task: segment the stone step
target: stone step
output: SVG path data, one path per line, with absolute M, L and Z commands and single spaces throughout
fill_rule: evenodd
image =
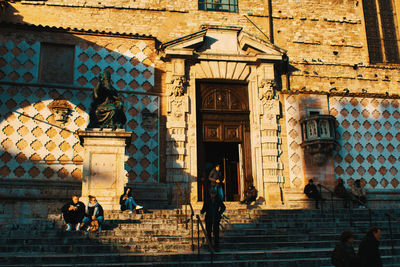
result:
M 155 250 L 154 254 L 150 253 L 141 254 L 139 253 L 106 253 L 84 254 L 74 254 L 70 253 L 66 254 L 45 254 L 41 253 L 35 254 L 18 253 L 14 254 L 6 253 L 8 254 L 0 253 L 0 261 L 5 264 L 26 264 L 26 262 L 33 264 L 49 264 L 56 263 L 71 264 L 78 263 L 85 264 L 102 263 L 106 265 L 110 263 L 144 262 L 152 262 L 185 261 L 189 261 L 196 260 L 198 254 L 192 253 L 166 254 L 162 255 Z M 214 254 L 214 261 L 236 261 L 270 260 L 276 259 L 285 262 L 294 258 L 307 259 L 329 258 L 333 248 L 326 249 L 322 248 L 316 249 L 316 248 L 311 249 L 260 250 L 252 251 L 224 251 Z M 390 247 L 380 247 L 381 256 L 390 256 L 392 252 Z M 395 247 L 395 256 L 400 252 L 400 247 Z
M 251 267 L 277 266 L 284 267 L 333 267 L 330 264 L 330 258 L 321 258 L 314 258 L 308 259 L 302 258 L 284 259 L 286 260 L 274 259 L 270 260 L 266 259 L 256 260 L 236 260 L 232 261 L 222 260 L 215 260 L 211 263 L 214 266 Z M 205 255 L 201 254 L 196 260 L 190 261 L 174 261 L 152 262 L 127 262 L 121 263 L 117 262 L 113 263 L 108 263 L 107 266 L 113 266 L 117 267 L 128 266 L 175 266 L 194 267 L 207 266 L 211 265 L 210 257 L 209 255 Z M 385 267 L 399 267 L 400 258 L 395 258 L 383 256 L 382 259 Z M 29 265 L 32 266 L 41 266 L 45 267 L 49 266 L 54 267 L 70 267 L 70 264 L 41 264 L 39 265 Z M 90 266 L 104 266 L 104 263 L 91 263 Z M 88 264 L 83 264 L 75 263 L 74 266 L 79 267 L 86 267 Z M 21 265 L 5 265 L 11 267 L 19 266 Z
M 0 244 L 0 252 L 21 252 L 32 253 L 36 252 L 69 253 L 122 252 L 146 252 L 149 248 L 153 249 L 156 248 L 160 251 L 186 251 L 190 250 L 191 244 L 191 238 L 173 237 L 151 237 L 147 240 L 141 240 L 134 237 L 127 239 L 108 239 L 104 240 L 100 238 L 93 240 L 83 239 L 55 240 L 18 240 L 21 242 L 9 242 L 5 244 Z M 291 248 L 289 249 L 300 248 L 329 248 L 334 246 L 335 242 L 331 240 L 324 240 L 308 241 L 298 240 L 285 242 L 283 241 L 272 241 L 267 239 L 257 240 L 248 239 L 244 240 L 239 239 L 234 241 L 221 238 L 221 249 L 232 250 L 255 250 L 260 249 L 265 250 Z M 381 246 L 391 246 L 392 241 L 388 239 L 381 239 Z M 400 246 L 400 238 L 393 240 L 394 246 Z M 194 239 L 194 245 L 197 246 L 197 239 Z M 204 238 L 202 238 L 200 244 L 204 244 Z M 360 240 L 356 240 L 355 245 L 359 244 Z

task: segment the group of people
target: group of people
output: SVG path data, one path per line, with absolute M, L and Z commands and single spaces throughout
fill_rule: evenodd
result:
M 366 192 L 364 188 L 361 183 L 360 179 L 355 180 L 351 187 L 351 191 L 350 192 L 345 188 L 343 180 L 339 178 L 337 181 L 333 192 L 334 192 L 335 196 L 344 199 L 344 208 L 348 208 L 352 200 L 357 204 L 355 205 L 361 206 L 365 205 L 367 200 L 366 197 Z M 317 188 L 312 179 L 310 179 L 308 184 L 304 187 L 304 194 L 309 198 L 315 200 L 317 210 L 319 207 L 319 202 L 324 201 L 320 193 Z
M 331 258 L 332 264 L 336 267 L 382 267 L 382 262 L 379 250 L 379 242 L 381 235 L 381 229 L 377 227 L 371 227 L 365 236 L 360 243 L 357 255 L 353 246 L 355 237 L 351 231 L 345 231 L 341 233 L 339 243 L 335 247 L 332 253 Z
M 89 230 L 94 230 L 96 224 L 96 230 L 101 230 L 101 226 L 104 221 L 104 212 L 102 207 L 97 201 L 96 196 L 89 195 L 89 201 L 87 205 L 79 201 L 79 195 L 73 195 L 72 200 L 64 205 L 61 209 L 63 216 L 64 220 L 67 225 L 66 231 L 72 231 L 74 227 L 75 231 L 79 231 L 83 228 L 87 234 Z
M 95 196 L 89 195 L 89 201 L 86 206 L 80 201 L 78 195 L 73 195 L 72 200 L 65 204 L 61 209 L 63 216 L 65 222 L 67 226 L 66 231 L 71 231 L 74 229 L 77 231 L 84 229 L 86 235 L 90 231 L 101 231 L 104 220 L 104 211 L 102 207 L 97 200 Z M 143 206 L 137 204 L 133 197 L 132 188 L 128 187 L 125 187 L 124 192 L 120 197 L 120 205 L 121 211 L 129 210 L 130 215 L 135 210 L 139 210 L 143 209 Z

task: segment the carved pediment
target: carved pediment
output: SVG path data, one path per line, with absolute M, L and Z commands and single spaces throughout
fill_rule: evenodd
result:
M 195 55 L 201 59 L 220 60 L 224 57 L 228 59 L 240 61 L 254 61 L 262 59 L 269 60 L 281 60 L 286 51 L 271 43 L 243 31 L 241 27 L 204 26 L 202 30 L 176 39 L 165 43 L 161 46 L 167 57 L 182 56 L 193 56 Z

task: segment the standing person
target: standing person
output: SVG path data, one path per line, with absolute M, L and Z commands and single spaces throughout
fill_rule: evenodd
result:
M 383 267 L 379 249 L 379 242 L 381 235 L 381 229 L 375 226 L 375 227 L 370 228 L 366 235 L 362 240 L 359 246 L 358 256 L 359 256 L 361 263 L 361 267 Z
M 210 197 L 205 200 L 202 208 L 201 213 L 202 214 L 206 213 L 205 217 L 206 229 L 208 238 L 210 242 L 213 234 L 214 240 L 214 247 L 216 251 L 219 251 L 219 226 L 222 215 L 226 208 L 221 199 L 217 195 L 215 188 L 210 190 Z
M 131 187 L 126 187 L 124 188 L 124 192 L 120 197 L 120 206 L 122 211 L 124 211 L 128 209 L 130 210 L 129 213 L 132 214 L 134 209 L 138 210 L 143 209 L 143 206 L 137 204 L 134 199 L 133 196 Z
M 219 164 L 217 164 L 210 172 L 208 178 L 210 182 L 210 187 L 212 188 L 210 189 L 215 188 L 222 202 L 224 199 L 223 184 L 224 178 L 221 173 Z
M 81 202 L 79 200 L 79 196 L 75 195 L 72 196 L 72 201 L 69 202 L 64 205 L 61 209 L 63 216 L 64 220 L 67 225 L 66 231 L 71 231 L 73 226 L 75 226 L 75 231 L 80 231 L 81 224 L 83 219 L 85 215 L 85 205 Z
M 350 231 L 343 231 L 340 236 L 340 241 L 336 246 L 333 252 L 331 257 L 332 263 L 335 267 L 358 267 L 359 265 L 359 260 L 355 253 L 353 246 L 354 240 L 354 234 Z
M 363 186 L 361 185 L 360 180 L 361 179 L 356 179 L 351 188 L 352 194 L 357 201 L 358 206 L 360 206 L 360 201 L 364 206 L 366 202 L 366 192 Z
M 319 207 L 319 201 L 323 201 L 323 200 L 320 194 L 317 189 L 317 187 L 313 184 L 313 180 L 311 179 L 310 179 L 308 184 L 305 186 L 304 191 L 304 195 L 305 193 L 307 197 L 310 198 L 314 199 L 316 202 L 316 209 L 320 208 Z
M 84 227 L 85 231 L 85 234 L 88 234 L 88 230 L 92 227 L 88 225 L 95 221 L 96 221 L 98 226 L 98 231 L 101 231 L 101 226 L 104 221 L 104 214 L 102 206 L 98 203 L 96 197 L 91 195 L 89 195 L 89 201 L 87 206 L 86 207 L 86 216 L 83 220 Z
M 349 204 L 351 197 L 349 193 L 345 187 L 344 186 L 344 182 L 340 177 L 337 181 L 337 184 L 335 185 L 334 192 L 335 196 L 340 197 L 338 198 L 343 198 L 344 202 L 344 208 L 346 208 L 350 205 Z

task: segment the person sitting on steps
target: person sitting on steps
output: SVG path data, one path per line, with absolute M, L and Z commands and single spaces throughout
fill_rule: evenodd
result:
M 61 209 L 61 210 L 63 214 L 64 221 L 66 222 L 67 226 L 66 231 L 71 231 L 73 226 L 75 226 L 75 231 L 80 231 L 81 224 L 83 219 L 85 215 L 85 206 L 83 203 L 79 201 L 79 196 L 75 195 L 72 196 L 72 201 L 69 202 L 64 205 Z
M 133 198 L 132 189 L 131 187 L 126 187 L 124 188 L 124 192 L 120 197 L 120 205 L 121 211 L 129 210 L 129 214 L 132 214 L 134 209 L 138 210 L 143 209 L 143 206 L 137 204 Z
M 356 201 L 356 204 L 360 207 L 365 207 L 361 205 L 365 205 L 367 200 L 366 197 L 366 192 L 364 188 L 361 184 L 360 181 L 361 183 L 360 179 L 356 179 L 351 188 L 351 190 L 352 194 Z
M 257 189 L 251 184 L 245 192 L 245 199 L 240 203 L 244 204 L 249 205 L 254 201 L 256 201 L 258 193 Z
M 313 180 L 311 179 L 310 179 L 308 184 L 305 186 L 304 191 L 304 195 L 305 193 L 307 197 L 310 198 L 314 199 L 316 202 L 316 209 L 320 208 L 319 207 L 319 201 L 323 201 L 324 200 L 321 196 L 318 190 L 317 191 L 317 187 L 313 184 Z
M 350 193 L 347 190 L 344 185 L 344 181 L 340 178 L 339 178 L 334 188 L 334 192 L 335 196 L 343 199 L 344 201 L 344 208 L 348 208 L 351 197 Z
M 89 201 L 87 206 L 86 207 L 86 216 L 83 220 L 84 227 L 85 231 L 86 236 L 87 235 L 89 230 L 93 231 L 96 230 L 96 226 L 98 226 L 98 231 L 101 231 L 101 227 L 104 221 L 104 212 L 102 207 L 97 201 L 96 197 L 91 195 L 89 195 Z M 92 222 L 94 222 L 93 224 L 92 226 Z

